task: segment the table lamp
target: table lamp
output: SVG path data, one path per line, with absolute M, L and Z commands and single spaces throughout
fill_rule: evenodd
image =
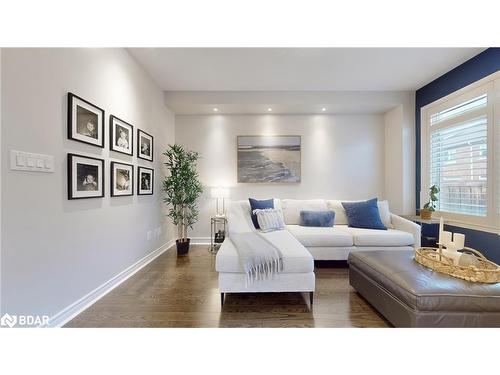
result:
M 216 199 L 216 215 L 217 217 L 221 217 L 225 216 L 225 198 L 229 198 L 229 190 L 228 188 L 220 187 L 215 187 L 211 189 L 211 196 Z M 220 201 L 222 201 L 222 203 L 220 206 Z

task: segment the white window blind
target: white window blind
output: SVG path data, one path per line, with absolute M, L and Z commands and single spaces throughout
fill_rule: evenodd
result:
M 487 151 L 487 115 L 482 116 L 463 122 L 450 125 L 436 130 L 431 133 L 430 161 L 431 183 L 440 187 L 438 206 L 439 211 L 458 213 L 481 216 L 487 216 Z
M 487 96 L 488 95 L 484 94 L 472 99 L 464 102 L 452 107 L 443 110 L 433 114 L 430 117 L 430 125 L 432 126 L 444 121 L 455 117 L 460 116 L 477 109 L 485 108 L 487 105 Z

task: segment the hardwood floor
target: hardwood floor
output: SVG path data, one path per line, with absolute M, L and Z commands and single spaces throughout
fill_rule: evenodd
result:
M 226 294 L 224 307 L 220 307 L 220 294 L 218 290 L 217 273 L 214 269 L 215 255 L 210 254 L 205 245 L 193 245 L 187 257 L 177 257 L 175 249 L 170 249 L 65 325 L 65 327 L 387 327 L 391 325 L 348 284 L 348 268 L 316 268 L 316 289 L 313 308 L 309 308 L 309 295 L 305 293 Z

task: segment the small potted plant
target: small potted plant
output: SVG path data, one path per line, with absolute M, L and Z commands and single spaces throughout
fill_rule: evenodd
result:
M 189 250 L 190 240 L 187 236 L 187 229 L 192 227 L 194 223 L 198 220 L 198 213 L 197 200 L 203 190 L 196 168 L 196 164 L 199 157 L 199 153 L 185 150 L 181 145 L 175 144 L 169 146 L 166 152 L 163 153 L 167 160 L 164 164 L 171 174 L 163 180 L 163 191 L 167 194 L 163 201 L 169 205 L 168 215 L 177 227 L 178 234 L 176 242 L 178 256 L 187 254 Z
M 432 218 L 432 212 L 434 212 L 436 208 L 436 202 L 438 201 L 437 194 L 438 194 L 440 190 L 439 189 L 436 185 L 432 185 L 429 190 L 429 200 L 423 207 L 420 211 L 420 215 L 422 219 L 429 220 Z

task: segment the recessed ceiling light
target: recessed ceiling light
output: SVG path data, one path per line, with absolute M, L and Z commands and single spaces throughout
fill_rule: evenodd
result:
M 324 107 L 320 110 L 323 112 L 327 111 L 326 110 L 326 108 Z
M 217 108 L 213 108 L 213 109 L 214 112 L 218 112 L 220 110 Z
M 270 112 L 272 111 L 272 108 L 268 108 L 267 111 Z

